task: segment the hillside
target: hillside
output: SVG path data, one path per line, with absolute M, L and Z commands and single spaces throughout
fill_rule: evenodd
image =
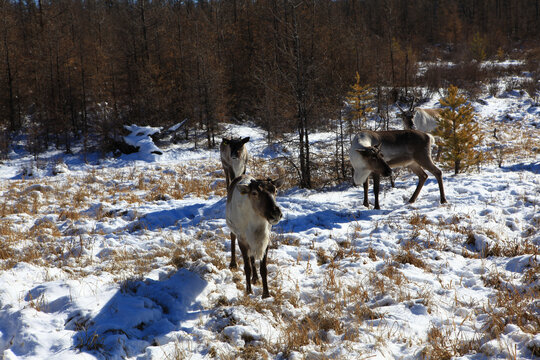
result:
M 437 183 L 431 174 L 415 204 L 406 203 L 416 185 L 416 177 L 402 170 L 393 189 L 384 181 L 381 193 L 381 211 L 362 206 L 363 190 L 347 182 L 312 190 L 298 189 L 281 156 L 287 149 L 267 146 L 264 132 L 255 126 L 223 124 L 226 135 L 251 136 L 247 146 L 252 158 L 247 172 L 256 176 L 287 175 L 288 184 L 276 198 L 285 218 L 274 227 L 269 257 L 270 298 L 261 301 L 261 284 L 254 285 L 254 295 L 245 297 L 242 264 L 235 270 L 229 270 L 230 250 L 229 231 L 225 223 L 225 183 L 217 149 L 205 151 L 187 142 L 161 149 L 163 154 L 138 153 L 102 159 L 96 153 L 85 163 L 77 148 L 71 156 L 50 149 L 36 160 L 18 144 L 0 166 L 1 217 L 0 222 L 0 354 L 5 359 L 336 359 L 493 359 L 540 359 L 540 110 L 525 93 L 507 92 L 499 97 L 483 96 L 474 105 L 486 135 L 484 152 L 492 157 L 478 169 L 452 177 L 450 170 L 443 171 L 448 204 L 440 205 Z M 316 154 L 333 152 L 335 133 L 317 133 L 311 136 Z M 498 143 L 492 137 L 493 129 L 498 128 Z M 396 118 L 391 125 L 401 128 Z

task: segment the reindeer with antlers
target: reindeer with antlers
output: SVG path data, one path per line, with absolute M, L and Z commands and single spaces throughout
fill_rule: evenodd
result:
M 441 116 L 442 108 L 425 108 L 415 107 L 416 98 L 413 98 L 409 107 L 406 111 L 398 104 L 401 114 L 398 114 L 402 119 L 404 125 L 404 129 L 413 130 L 417 130 L 431 134 L 433 134 L 438 129 Z M 440 148 L 436 145 L 436 153 L 435 160 L 438 161 L 440 156 Z

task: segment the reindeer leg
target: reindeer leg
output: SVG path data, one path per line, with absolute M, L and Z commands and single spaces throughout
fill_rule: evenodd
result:
M 250 257 L 252 273 L 252 277 L 251 280 L 252 284 L 256 284 L 258 281 L 258 277 L 255 264 L 255 260 L 253 256 L 251 257 Z
M 447 203 L 447 201 L 445 195 L 442 176 L 442 171 L 437 167 L 433 164 L 429 165 L 424 168 L 434 175 L 437 180 L 440 192 L 440 201 L 442 204 Z
M 369 208 L 368 194 L 369 184 L 369 176 L 364 183 L 363 185 L 364 193 L 364 200 L 363 204 L 364 206 Z
M 430 156 L 422 159 L 417 160 L 419 165 L 434 175 L 437 180 L 439 188 L 440 194 L 440 202 L 443 204 L 447 202 L 445 195 L 443 181 L 442 176 L 442 172 L 434 163 Z M 440 147 L 438 147 L 439 151 L 440 154 Z M 426 173 L 422 171 L 424 174 Z
M 422 167 L 416 164 L 414 164 L 409 166 L 409 169 L 418 176 L 419 180 L 417 187 L 409 201 L 409 203 L 414 203 L 417 198 L 428 176 L 422 168 Z
M 266 265 L 267 259 L 268 247 L 267 247 L 263 258 L 260 263 L 260 272 L 262 280 L 263 286 L 263 290 L 262 299 L 266 298 L 270 296 L 268 288 L 267 279 L 267 263 Z
M 226 190 L 228 191 L 229 186 L 231 181 L 230 174 L 229 170 L 226 168 L 224 168 L 225 175 L 226 179 Z
M 375 201 L 375 209 L 380 209 L 379 203 L 379 199 L 380 181 L 380 175 L 373 173 L 373 182 Z
M 236 236 L 235 234 L 231 232 L 230 236 L 231 238 L 231 260 L 229 266 L 229 268 L 233 269 L 237 268 L 236 258 L 235 255 L 236 240 Z
M 251 273 L 251 263 L 248 255 L 248 251 L 247 247 L 243 245 L 242 241 L 239 241 L 238 243 L 241 250 L 242 255 L 244 263 L 244 268 L 246 279 L 246 294 L 251 294 L 252 290 L 250 281 Z

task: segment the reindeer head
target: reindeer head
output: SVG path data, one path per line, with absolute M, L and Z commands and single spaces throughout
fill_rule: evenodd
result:
M 401 112 L 401 113 L 396 114 L 400 117 L 401 117 L 404 124 L 404 128 L 407 129 L 414 129 L 413 116 L 414 118 L 415 110 L 415 104 L 416 98 L 413 98 L 408 109 L 404 110 L 398 102 L 397 105 Z
M 270 224 L 275 225 L 280 221 L 283 215 L 276 202 L 275 197 L 277 193 L 277 189 L 282 186 L 284 180 L 280 179 L 274 180 L 269 179 L 265 180 L 257 180 L 253 179 L 249 184 L 239 184 L 238 187 L 240 193 L 248 195 L 255 212 L 266 219 Z
M 362 156 L 362 157 L 369 170 L 381 176 L 389 176 L 393 173 L 391 169 L 387 162 L 383 159 L 383 155 L 380 150 L 381 144 L 367 147 L 362 147 L 355 150 Z
M 241 151 L 244 146 L 245 142 L 246 144 L 250 139 L 250 137 L 247 137 L 239 139 L 229 138 L 224 138 L 222 139 L 222 143 L 219 149 L 223 152 L 228 150 L 230 155 L 231 159 L 235 159 L 239 158 Z

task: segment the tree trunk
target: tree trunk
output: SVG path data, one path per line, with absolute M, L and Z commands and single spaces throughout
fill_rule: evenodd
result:
M 345 166 L 344 147 L 344 140 L 343 125 L 343 121 L 342 112 L 340 108 L 339 113 L 339 118 L 340 132 L 341 162 L 341 173 L 342 179 L 346 178 Z
M 454 172 L 455 172 L 454 174 L 456 175 L 460 172 L 461 168 L 460 160 L 455 160 L 454 165 Z
M 291 7 L 292 13 L 291 12 L 293 45 L 293 52 L 294 56 L 296 77 L 295 82 L 295 93 L 297 105 L 297 122 L 299 138 L 299 157 L 301 174 L 300 185 L 303 188 L 311 188 L 310 161 L 309 140 L 308 135 L 307 122 L 306 91 L 306 76 L 301 53 L 301 46 L 295 9 L 293 4 Z
M 6 73 L 8 82 L 9 102 L 9 114 L 10 130 L 13 131 L 16 129 L 15 122 L 15 112 L 14 99 L 13 78 L 11 68 L 10 56 L 7 38 L 7 29 L 4 29 L 4 42 L 6 57 L 5 55 L 6 65 Z

